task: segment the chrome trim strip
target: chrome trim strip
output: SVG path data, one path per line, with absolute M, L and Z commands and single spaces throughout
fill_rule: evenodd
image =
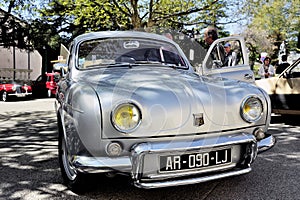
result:
M 137 181 L 133 184 L 137 187 L 147 189 L 158 188 L 176 186 L 182 185 L 195 184 L 205 182 L 228 177 L 240 175 L 248 173 L 252 170 L 251 167 L 248 168 L 236 171 L 231 171 L 219 174 L 217 174 L 201 177 L 192 178 L 181 180 L 171 180 L 167 181 L 165 180 L 157 182 L 145 182 L 141 183 L 140 181 Z
M 24 97 L 22 96 L 32 95 L 32 93 L 7 93 L 8 96 L 17 96 Z
M 268 150 L 274 146 L 276 142 L 276 138 L 274 136 L 267 134 L 267 136 L 263 139 L 259 141 L 258 141 L 257 145 L 258 143 L 258 153 L 261 153 Z
M 248 143 L 256 141 L 255 137 L 251 134 L 243 133 L 245 134 L 239 133 L 238 134 L 226 135 L 221 135 L 217 137 L 207 137 L 202 139 L 187 141 L 172 141 L 168 142 L 146 143 L 141 143 L 137 145 L 133 148 L 134 154 L 138 154 L 145 153 L 146 151 L 147 154 L 152 153 L 166 152 L 175 151 L 185 151 L 187 150 L 191 151 L 199 149 L 199 147 L 204 148 L 216 148 L 222 146 L 232 145 L 244 143 Z
M 296 115 L 300 115 L 300 111 L 299 110 L 295 110 L 287 109 L 289 110 L 285 109 L 272 109 L 272 112 L 276 114 L 283 114 Z
M 73 166 L 78 170 L 82 172 L 95 173 L 107 172 L 116 171 L 125 171 L 129 172 L 132 170 L 132 166 L 131 161 L 129 157 L 118 157 L 114 158 L 102 157 L 94 157 L 80 156 L 76 156 L 73 162 Z
M 236 163 L 228 163 L 230 164 L 226 164 L 218 166 L 214 166 L 201 169 L 196 170 L 184 171 L 173 171 L 173 176 L 175 172 L 176 173 L 180 173 L 180 176 L 186 176 L 195 175 L 199 174 L 208 173 L 212 171 L 219 171 L 217 170 L 223 171 L 234 168 L 236 165 Z M 152 179 L 156 179 L 156 180 L 164 178 L 170 178 L 170 174 L 172 175 L 172 173 L 158 173 L 160 174 L 154 175 L 149 175 L 149 178 Z

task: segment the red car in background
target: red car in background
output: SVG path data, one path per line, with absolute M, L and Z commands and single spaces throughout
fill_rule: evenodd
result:
M 43 75 L 40 75 L 33 83 L 32 87 L 33 91 L 33 95 L 36 97 L 42 97 L 46 96 L 50 98 L 50 97 L 54 97 L 56 93 L 57 83 L 60 79 L 60 73 L 53 72 L 55 73 L 47 73 Z
M 2 101 L 8 101 L 13 98 L 15 97 L 19 98 L 20 97 L 26 98 L 24 97 L 31 97 L 32 95 L 32 89 L 30 85 L 22 81 L 8 80 L 0 80 L 0 96 Z

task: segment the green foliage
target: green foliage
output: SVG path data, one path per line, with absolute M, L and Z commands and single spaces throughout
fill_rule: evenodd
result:
M 87 0 L 45 0 L 41 1 L 29 0 L 2 0 L 0 3 L 7 11 L 7 16 L 0 19 L 1 31 L 0 41 L 3 46 L 4 40 L 7 46 L 12 44 L 24 48 L 30 49 L 34 48 L 39 50 L 48 49 L 58 50 L 60 43 L 67 44 L 76 36 L 83 33 L 93 31 L 118 30 L 141 29 L 154 27 L 174 29 L 176 30 L 185 28 L 191 26 L 198 30 L 203 29 L 208 26 L 214 26 L 221 30 L 220 37 L 228 36 L 227 32 L 222 31 L 224 24 L 233 23 L 240 21 L 242 15 L 248 22 L 248 28 L 244 32 L 250 53 L 251 60 L 254 61 L 259 57 L 259 53 L 263 51 L 267 52 L 275 57 L 277 55 L 278 47 L 283 40 L 287 40 L 289 44 L 290 50 L 300 49 L 300 15 L 299 17 L 300 3 L 298 0 L 265 0 L 261 1 L 253 0 L 242 1 L 224 0 L 97 0 L 93 1 Z M 17 25 L 9 17 L 11 14 L 18 17 L 22 25 Z M 15 30 L 19 29 L 12 34 L 9 30 Z
M 266 52 L 273 58 L 277 59 L 280 44 L 284 41 L 287 41 L 289 45 L 288 46 L 290 51 L 295 50 L 300 47 L 299 41 L 300 37 L 300 18 L 299 14 L 300 6 L 300 2 L 296 0 L 278 0 L 266 1 L 250 0 L 246 1 L 242 10 L 246 17 L 251 20 L 248 25 L 248 28 L 245 32 L 247 42 L 252 55 L 252 61 L 255 61 L 260 52 Z
M 221 10 L 225 6 L 216 0 L 188 0 L 164 0 L 158 1 L 152 0 L 148 1 L 142 0 L 98 0 L 94 1 L 82 0 L 53 0 L 48 6 L 48 7 L 40 11 L 42 17 L 51 23 L 58 24 L 58 20 L 61 28 L 59 32 L 64 32 L 72 37 L 83 32 L 107 30 L 136 29 L 147 27 L 159 26 L 160 27 L 181 28 L 185 25 L 206 24 L 216 24 L 222 15 L 224 18 L 224 12 L 221 11 L 216 14 L 216 10 Z
M 38 49 L 47 46 L 51 48 L 58 48 L 59 43 L 63 42 L 65 44 L 78 35 L 87 32 L 94 31 L 138 29 L 148 27 L 165 27 L 175 29 L 180 29 L 187 25 L 195 25 L 202 27 L 209 25 L 213 25 L 218 26 L 221 18 L 226 16 L 224 12 L 226 5 L 223 1 L 213 0 L 148 0 L 97 0 L 93 1 L 87 0 L 56 0 L 37 2 L 33 0 L 4 0 L 3 4 L 9 8 L 7 13 L 17 14 L 20 18 L 27 22 L 25 26 L 28 30 L 27 36 L 29 44 Z

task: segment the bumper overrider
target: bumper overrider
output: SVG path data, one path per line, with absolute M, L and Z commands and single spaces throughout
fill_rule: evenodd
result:
M 73 166 L 81 172 L 93 173 L 118 172 L 130 174 L 136 187 L 148 189 L 184 185 L 193 184 L 249 173 L 251 170 L 251 164 L 255 159 L 258 153 L 265 151 L 273 147 L 276 141 L 272 135 L 265 135 L 265 138 L 257 142 L 256 138 L 251 134 L 244 133 L 242 134 L 234 134 L 202 139 L 191 141 L 153 142 L 149 142 L 137 144 L 131 150 L 130 156 L 118 157 L 95 157 L 77 156 L 73 161 Z M 166 165 L 162 164 L 162 161 L 166 161 Z M 208 164 L 213 162 L 213 166 Z M 189 165 L 189 167 L 182 167 Z

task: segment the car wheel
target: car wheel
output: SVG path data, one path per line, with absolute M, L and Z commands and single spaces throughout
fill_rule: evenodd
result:
M 47 97 L 50 98 L 52 97 L 52 93 L 50 89 L 48 90 L 47 91 Z
M 59 162 L 63 180 L 64 182 L 72 191 L 77 192 L 81 192 L 85 190 L 84 186 L 86 182 L 86 178 L 85 174 L 79 172 L 75 169 L 70 160 L 70 154 L 69 154 L 65 139 L 63 135 L 64 134 L 60 134 L 59 139 Z
M 6 102 L 7 100 L 8 102 L 8 96 L 6 91 L 5 90 L 2 94 L 2 101 Z

